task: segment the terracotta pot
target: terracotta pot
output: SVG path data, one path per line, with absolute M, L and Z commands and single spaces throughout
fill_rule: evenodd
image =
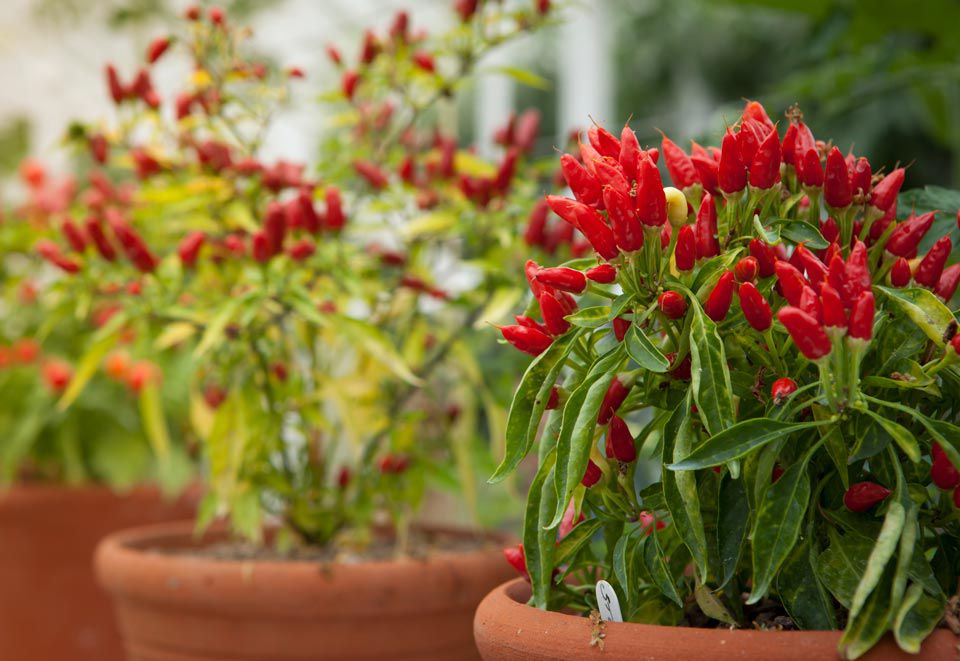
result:
M 109 599 L 97 586 L 91 565 L 96 543 L 109 533 L 138 524 L 180 519 L 193 514 L 195 498 L 186 497 L 174 502 L 166 501 L 156 489 L 141 488 L 121 495 L 99 486 L 77 487 L 26 484 L 0 492 L 0 659 L 15 661 L 115 661 L 123 658 L 121 642 L 113 621 Z
M 139 528 L 105 538 L 97 551 L 96 566 L 100 581 L 112 595 L 130 661 L 188 661 L 344 659 L 397 659 L 438 660 L 479 659 L 472 637 L 473 612 L 485 594 L 512 574 L 500 551 L 507 540 L 495 535 L 483 535 L 483 549 L 458 552 L 439 552 L 426 559 L 330 564 L 306 561 L 221 560 L 182 552 L 198 545 L 222 540 L 227 536 L 217 530 L 198 542 L 192 539 L 190 522 Z M 476 533 L 440 528 L 443 533 L 475 538 Z
M 839 658 L 837 651 L 840 632 L 824 631 L 772 631 L 705 629 L 621 623 L 603 623 L 604 649 L 591 645 L 595 627 L 588 618 L 553 612 L 545 612 L 526 605 L 531 587 L 521 578 L 496 587 L 479 605 L 474 622 L 474 633 L 482 658 L 487 661 L 578 661 L 593 658 L 609 661 L 700 660 L 721 661 L 734 660 L 819 661 Z M 868 661 L 919 660 L 948 660 L 957 658 L 957 638 L 948 629 L 935 630 L 925 642 L 918 656 L 903 653 L 889 635 L 862 658 Z

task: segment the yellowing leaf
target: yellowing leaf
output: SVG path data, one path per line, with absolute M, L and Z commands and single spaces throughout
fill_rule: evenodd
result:
M 163 411 L 159 390 L 156 384 L 151 382 L 144 385 L 140 393 L 140 409 L 145 432 L 153 450 L 161 462 L 165 462 L 169 457 L 171 444 L 166 422 Z
M 103 357 L 116 343 L 118 334 L 114 332 L 92 344 L 77 364 L 72 378 L 56 406 L 60 411 L 64 411 L 75 401 L 98 368 Z
M 455 168 L 457 172 L 474 177 L 486 178 L 495 176 L 497 168 L 492 164 L 467 151 L 457 151 L 454 158 Z
M 425 235 L 441 233 L 451 228 L 456 223 L 456 216 L 448 212 L 435 212 L 418 217 L 405 224 L 400 230 L 400 234 L 407 239 L 417 238 Z
M 165 327 L 156 339 L 154 343 L 155 348 L 159 350 L 164 350 L 181 343 L 196 334 L 197 328 L 194 324 L 186 322 L 173 322 Z
M 495 291 L 490 300 L 480 314 L 474 324 L 474 329 L 479 329 L 483 328 L 489 324 L 496 324 L 501 322 L 509 313 L 513 311 L 521 297 L 521 291 L 515 288 L 502 288 Z

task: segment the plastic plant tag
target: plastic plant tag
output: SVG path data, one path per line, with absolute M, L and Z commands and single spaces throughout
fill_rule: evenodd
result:
M 623 622 L 622 615 L 617 595 L 611 584 L 604 580 L 599 580 L 596 585 L 596 595 L 599 610 L 602 620 L 612 622 Z

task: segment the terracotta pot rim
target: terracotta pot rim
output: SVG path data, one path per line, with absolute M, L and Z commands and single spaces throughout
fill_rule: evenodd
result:
M 189 484 L 178 492 L 166 493 L 155 483 L 139 483 L 125 487 L 117 487 L 97 482 L 88 482 L 72 484 L 65 483 L 27 480 L 13 483 L 9 485 L 0 485 L 0 504 L 20 504 L 34 502 L 38 500 L 70 498 L 71 500 L 79 498 L 120 497 L 131 496 L 139 494 L 158 494 L 165 501 L 172 503 L 195 490 L 194 485 Z
M 618 638 L 622 642 L 643 640 L 654 634 L 660 637 L 668 635 L 696 645 L 722 637 L 728 646 L 755 645 L 759 641 L 770 641 L 770 636 L 777 636 L 781 641 L 789 639 L 807 641 L 834 648 L 839 640 L 842 631 L 823 631 L 793 630 L 787 631 L 715 628 L 675 627 L 648 624 L 605 622 L 604 627 L 607 642 Z M 529 583 L 521 577 L 500 585 L 490 593 L 479 606 L 475 620 L 475 630 L 479 632 L 492 620 L 502 622 L 530 622 L 531 617 L 544 626 L 537 629 L 556 631 L 560 628 L 577 627 L 589 630 L 591 626 L 588 619 L 581 616 L 537 609 L 527 604 L 531 591 Z M 949 641 L 956 645 L 957 637 L 948 629 L 936 629 L 927 640 Z M 666 634 L 669 630 L 675 634 Z

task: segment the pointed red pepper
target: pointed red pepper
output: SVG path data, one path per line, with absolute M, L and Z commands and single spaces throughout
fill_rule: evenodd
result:
M 871 291 L 865 291 L 860 293 L 851 310 L 849 322 L 849 336 L 852 338 L 867 341 L 871 340 L 872 336 L 875 311 L 875 302 L 874 297 Z
M 617 272 L 615 267 L 609 264 L 601 264 L 587 270 L 585 273 L 586 278 L 592 281 L 603 284 L 607 284 L 615 282 L 617 278 Z
M 895 203 L 898 194 L 904 182 L 905 176 L 905 168 L 897 168 L 887 175 L 879 182 L 874 187 L 870 195 L 870 206 L 880 211 L 885 212 Z
M 814 318 L 797 307 L 786 306 L 777 313 L 778 320 L 785 326 L 798 349 L 812 362 L 829 355 L 832 349 L 831 342 L 820 323 Z
M 828 206 L 837 209 L 845 208 L 852 203 L 852 193 L 849 172 L 844 158 L 838 147 L 833 147 L 827 156 L 824 180 L 824 198 Z
M 805 154 L 811 149 L 817 149 L 817 144 L 815 138 L 807 125 L 801 121 L 796 124 L 795 137 L 793 146 L 794 150 L 793 162 L 795 166 L 799 163 Z
M 658 305 L 661 312 L 669 319 L 676 320 L 683 317 L 687 308 L 687 304 L 683 295 L 675 291 L 664 291 L 658 298 Z
M 632 181 L 637 179 L 637 165 L 641 156 L 642 150 L 634 132 L 628 125 L 624 125 L 621 133 L 620 144 L 620 151 L 618 157 L 618 161 L 627 179 Z
M 595 175 L 601 186 L 609 186 L 615 189 L 626 197 L 630 197 L 631 189 L 631 184 L 627 180 L 617 161 L 608 158 L 604 158 L 594 162 L 594 169 Z
M 791 165 L 799 169 L 800 163 L 796 156 L 797 124 L 791 121 L 786 130 L 781 145 L 781 150 L 782 160 L 784 164 Z
M 936 442 L 934 442 L 932 456 L 931 479 L 935 486 L 944 490 L 949 490 L 957 487 L 960 483 L 960 473 L 940 447 Z
M 64 236 L 74 251 L 81 253 L 85 251 L 87 243 L 83 231 L 70 219 L 68 218 L 63 221 L 61 228 Z
M 537 356 L 547 349 L 552 343 L 552 338 L 536 329 L 518 325 L 501 327 L 500 329 L 504 339 L 522 352 Z
M 694 229 L 696 237 L 697 257 L 701 259 L 708 258 L 718 255 L 720 251 L 719 241 L 717 235 L 717 214 L 715 204 L 711 194 L 705 192 L 697 217 Z
M 114 261 L 116 257 L 116 252 L 103 229 L 100 219 L 95 216 L 91 216 L 85 221 L 84 226 L 88 235 L 102 258 L 108 261 Z
M 618 342 L 623 342 L 626 334 L 629 330 L 631 323 L 630 321 L 621 317 L 617 317 L 613 319 L 612 324 L 614 335 Z
M 849 285 L 852 296 L 851 300 L 862 292 L 872 287 L 872 276 L 868 264 L 868 253 L 866 244 L 856 239 L 847 261 L 845 269 L 846 273 L 846 278 Z
M 868 160 L 864 156 L 857 159 L 851 174 L 851 186 L 853 195 L 862 199 L 870 194 L 872 175 L 872 170 Z
M 718 168 L 718 184 L 721 191 L 725 194 L 734 194 L 743 190 L 747 183 L 747 173 L 746 168 L 742 160 L 737 138 L 729 128 L 721 142 L 721 153 Z
M 861 513 L 866 511 L 888 498 L 892 492 L 888 489 L 878 484 L 871 482 L 860 482 L 851 485 L 845 493 L 843 499 L 845 507 L 852 512 Z
M 643 230 L 639 221 L 632 199 L 628 196 L 610 186 L 603 186 L 603 199 L 618 247 L 625 252 L 633 252 L 643 247 Z
M 828 272 L 827 268 L 802 242 L 795 247 L 795 255 L 803 266 L 808 280 L 815 290 L 818 290 L 821 283 L 826 279 Z
M 821 302 L 819 297 L 812 287 L 805 285 L 801 293 L 799 304 L 797 307 L 815 319 L 819 322 L 823 323 L 823 311 Z
M 708 156 L 695 155 L 691 157 L 691 162 L 696 170 L 699 179 L 703 186 L 704 191 L 714 195 L 719 194 L 718 181 L 719 172 L 718 163 Z
M 540 282 L 550 287 L 575 294 L 580 294 L 586 289 L 587 283 L 585 275 L 580 271 L 566 267 L 555 267 L 553 268 L 540 268 L 537 272 L 535 277 Z
M 898 288 L 906 287 L 909 283 L 912 277 L 911 269 L 907 260 L 902 257 L 898 257 L 894 263 L 890 271 L 890 281 L 892 286 Z
M 270 240 L 264 230 L 259 230 L 253 234 L 251 239 L 252 243 L 251 252 L 255 261 L 262 264 L 270 260 L 273 254 L 270 245 Z
M 560 217 L 578 229 L 584 235 L 594 248 L 604 259 L 611 260 L 618 256 L 619 252 L 613 232 L 605 223 L 597 210 L 582 203 L 558 196 L 547 195 L 546 199 L 549 206 Z
M 591 206 L 602 204 L 602 192 L 600 182 L 570 154 L 564 154 L 560 158 L 561 171 L 567 183 L 577 200 Z
M 546 334 L 550 334 L 550 332 L 546 326 L 525 315 L 515 315 L 514 318 L 517 324 L 525 327 L 537 329 Z
M 760 144 L 750 166 L 749 179 L 750 184 L 755 188 L 767 191 L 780 181 L 781 148 L 778 134 L 774 131 L 770 131 L 766 137 Z
M 600 481 L 603 475 L 601 469 L 593 461 L 588 459 L 586 470 L 581 482 L 586 488 L 590 488 Z
M 636 199 L 636 208 L 639 219 L 643 225 L 650 227 L 662 227 L 667 221 L 666 199 L 659 170 L 648 156 L 643 156 L 640 161 L 638 172 Z
M 199 252 L 206 240 L 206 235 L 201 231 L 193 231 L 186 235 L 180 243 L 178 247 L 178 255 L 184 267 L 191 268 L 196 264 Z
M 740 153 L 742 163 L 748 169 L 753 161 L 761 143 L 766 137 L 763 127 L 749 119 L 742 121 L 739 132 L 735 134 Z M 779 135 L 777 139 L 779 147 Z
M 551 335 L 558 336 L 564 334 L 570 329 L 570 324 L 564 317 L 568 314 L 563 305 L 559 302 L 554 293 L 548 291 L 544 291 L 538 296 L 538 301 L 545 326 Z
M 761 124 L 765 128 L 770 131 L 774 130 L 775 126 L 766 112 L 763 106 L 758 101 L 748 101 L 745 104 L 741 119 L 750 119 Z
M 837 290 L 828 282 L 824 282 L 821 288 L 821 301 L 823 316 L 824 326 L 828 328 L 839 328 L 846 329 L 847 325 L 846 313 L 844 304 Z
M 587 133 L 588 139 L 593 148 L 601 155 L 617 160 L 621 150 L 621 142 L 608 131 L 601 127 L 594 125 L 588 129 Z
M 597 422 L 602 425 L 608 423 L 626 398 L 629 393 L 630 388 L 623 383 L 618 375 L 611 382 L 606 393 L 599 409 Z
M 631 463 L 637 458 L 637 452 L 633 437 L 628 428 L 624 420 L 618 416 L 614 415 L 611 420 L 607 434 L 605 449 L 605 453 L 607 457 L 623 463 Z
M 775 270 L 780 286 L 781 291 L 783 295 L 792 306 L 798 306 L 803 289 L 808 284 L 801 272 L 788 262 L 778 261 L 775 266 Z
M 801 184 L 807 187 L 814 188 L 821 188 L 824 183 L 824 173 L 819 154 L 815 148 L 810 148 L 803 156 L 797 165 L 797 175 Z
M 952 242 L 949 236 L 944 236 L 936 241 L 921 261 L 913 275 L 915 281 L 922 286 L 933 289 L 938 284 L 947 260 L 952 250 Z
M 840 235 L 839 227 L 833 217 L 829 217 L 820 223 L 820 230 L 823 237 L 832 245 L 827 249 L 832 249 L 838 240 Z M 829 259 L 823 259 L 824 263 L 829 264 Z
M 772 248 L 759 238 L 753 238 L 749 244 L 750 255 L 758 261 L 758 273 L 761 278 L 771 277 L 775 272 L 776 256 Z
M 703 305 L 703 309 L 707 316 L 715 322 L 720 322 L 726 317 L 732 302 L 735 280 L 734 273 L 728 270 L 722 274 Z
M 741 284 L 738 292 L 742 311 L 749 324 L 758 332 L 764 332 L 772 326 L 772 312 L 768 302 L 753 283 L 748 281 Z
M 693 269 L 697 256 L 697 250 L 694 226 L 686 225 L 680 228 L 674 254 L 676 267 L 680 272 L 686 272 Z
M 739 259 L 734 268 L 735 275 L 738 282 L 753 282 L 757 277 L 759 270 L 759 262 L 755 257 L 750 256 Z
M 677 145 L 664 135 L 662 139 L 662 148 L 668 173 L 675 187 L 682 190 L 690 187 L 701 181 L 699 175 L 690 157 Z
M 935 294 L 948 303 L 955 293 L 960 282 L 960 264 L 954 264 L 944 270 L 935 289 Z
M 524 548 L 522 543 L 514 547 L 510 547 L 503 549 L 503 553 L 506 560 L 519 574 L 529 581 L 529 574 L 526 565 Z
M 915 252 L 919 243 L 932 226 L 937 212 L 931 211 L 918 216 L 912 216 L 898 225 L 891 234 L 885 246 L 886 251 L 895 256 L 910 258 Z

